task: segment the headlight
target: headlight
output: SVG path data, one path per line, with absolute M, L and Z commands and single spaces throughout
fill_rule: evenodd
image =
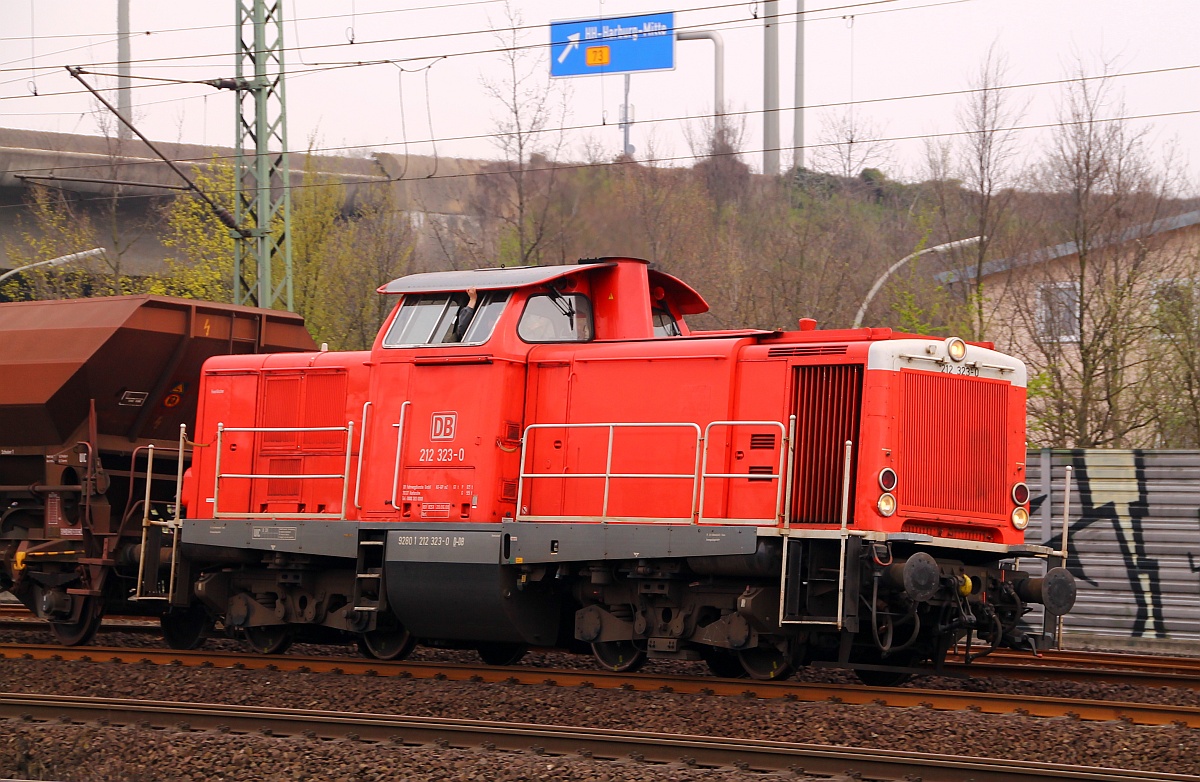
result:
M 878 480 L 880 488 L 886 492 L 891 492 L 896 488 L 897 482 L 897 476 L 895 472 L 892 468 L 884 468 L 880 471 Z
M 1014 503 L 1018 505 L 1025 505 L 1030 500 L 1030 490 L 1026 483 L 1021 482 L 1014 485 L 1012 491 L 1012 498 Z
M 1018 530 L 1025 530 L 1029 523 L 1029 512 L 1023 507 L 1017 507 L 1012 511 L 1011 518 L 1012 525 Z
M 953 337 L 946 340 L 945 344 L 946 346 L 947 354 L 951 360 L 958 362 L 964 360 L 967 350 L 967 346 L 961 338 Z
M 897 508 L 897 502 L 895 496 L 889 493 L 883 493 L 880 497 L 877 503 L 877 508 L 881 515 L 888 517 L 894 514 Z

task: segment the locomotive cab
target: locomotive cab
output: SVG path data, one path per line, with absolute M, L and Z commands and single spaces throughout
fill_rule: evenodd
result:
M 864 679 L 893 680 L 925 662 L 937 663 L 963 638 L 985 650 L 1027 643 L 1017 623 L 1033 601 L 1060 615 L 1073 602 L 1074 581 L 1059 567 L 1038 578 L 1007 563 L 1017 557 L 1053 561 L 1052 551 L 1024 544 L 1024 365 L 984 345 L 898 334 L 886 329 L 818 330 L 807 320 L 795 331 L 693 331 L 684 319 L 708 306 L 687 284 L 636 259 L 603 258 L 562 266 L 485 269 L 410 275 L 378 289 L 400 298 L 369 351 L 212 359 L 204 367 L 183 543 L 185 564 L 176 603 L 196 601 L 263 651 L 279 651 L 294 637 L 353 637 L 372 656 L 400 658 L 417 642 L 477 648 L 489 662 L 510 662 L 530 645 L 588 649 L 609 670 L 630 670 L 650 656 L 705 660 L 719 674 L 776 678 L 799 664 L 822 662 L 855 668 Z

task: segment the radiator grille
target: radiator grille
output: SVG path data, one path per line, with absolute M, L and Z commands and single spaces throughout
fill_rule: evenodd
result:
M 271 428 L 295 427 L 299 425 L 299 417 L 301 393 L 301 379 L 299 375 L 267 375 L 264 379 L 264 391 L 259 426 Z M 264 449 L 276 449 L 295 446 L 297 442 L 297 432 L 263 432 L 261 436 Z
M 942 523 L 911 521 L 907 521 L 903 524 L 902 531 L 926 535 L 937 538 L 949 538 L 982 542 L 1001 542 L 999 538 L 999 532 L 993 528 Z
M 795 373 L 797 432 L 795 485 L 793 491 L 793 521 L 800 523 L 840 523 L 842 486 L 844 477 L 845 442 L 849 440 L 858 444 L 861 399 L 862 365 L 797 366 Z M 853 449 L 851 475 L 855 473 L 858 447 Z M 854 489 L 851 485 L 850 504 L 854 503 Z
M 347 375 L 343 372 L 328 374 L 311 374 L 306 377 L 304 407 L 304 426 L 315 427 L 335 427 L 345 425 L 347 388 Z M 307 449 L 342 449 L 346 434 L 336 431 L 328 432 L 303 432 L 302 446 Z
M 945 510 L 988 515 L 1005 513 L 1008 501 L 1005 484 L 1008 422 L 1008 383 L 923 372 L 903 371 L 902 376 L 902 406 L 897 497 L 902 508 L 914 510 Z
M 821 355 L 844 355 L 847 351 L 847 345 L 818 345 L 814 346 L 803 346 L 773 347 L 768 350 L 768 357 L 810 356 Z
M 276 500 L 281 499 L 299 499 L 301 487 L 301 479 L 287 478 L 269 478 L 266 482 L 266 491 L 268 499 Z M 269 458 L 268 463 L 268 473 L 273 474 L 293 475 L 300 474 L 303 468 L 301 458 Z

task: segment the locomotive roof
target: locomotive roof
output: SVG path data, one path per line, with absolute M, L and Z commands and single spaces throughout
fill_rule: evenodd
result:
M 398 278 L 378 288 L 377 292 L 387 294 L 429 293 L 465 290 L 472 287 L 482 290 L 511 289 L 540 285 L 567 276 L 620 266 L 621 262 L 648 265 L 646 261 L 629 258 L 599 258 L 581 261 L 577 264 L 563 265 L 505 267 L 420 273 Z M 650 286 L 661 286 L 674 302 L 679 312 L 685 315 L 708 312 L 709 306 L 700 294 L 680 279 L 655 269 L 645 271 Z
M 427 292 L 460 291 L 472 287 L 482 290 L 518 288 L 542 284 L 562 277 L 592 269 L 617 266 L 615 261 L 582 265 L 530 266 L 488 268 L 421 273 L 409 275 L 394 280 L 379 288 L 379 293 L 396 294 Z

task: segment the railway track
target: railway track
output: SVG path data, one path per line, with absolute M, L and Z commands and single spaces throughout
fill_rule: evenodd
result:
M 1045 780 L 1087 780 L 1095 782 L 1200 782 L 1196 776 L 921 753 L 890 750 L 573 727 L 357 713 L 84 697 L 71 697 L 0 693 L 0 716 L 33 722 L 112 725 L 175 730 L 181 732 L 212 731 L 357 741 L 408 746 L 437 746 L 443 749 L 481 749 L 487 751 L 521 751 L 552 756 L 576 755 L 591 759 L 680 764 L 702 768 L 734 768 L 753 773 L 788 771 L 798 774 L 832 775 L 849 773 L 879 781 L 919 778 L 926 782 L 959 782 L 967 778 L 980 782 L 1031 782 Z
M 1101 679 L 1107 682 L 1151 686 L 1186 687 L 1200 690 L 1200 657 L 1142 655 L 1127 653 L 1050 650 L 1035 658 L 1027 652 L 999 651 L 966 665 L 959 656 L 950 658 L 944 666 L 945 671 L 952 674 L 972 675 L 999 675 L 1014 679 L 1074 681 Z
M 1121 720 L 1140 725 L 1178 725 L 1200 729 L 1200 711 L 1192 707 L 1048 697 L 1031 698 L 1026 695 L 982 693 L 908 687 L 888 688 L 792 681 L 762 681 L 654 674 L 619 674 L 596 670 L 538 669 L 520 666 L 502 667 L 442 663 L 390 662 L 347 657 L 341 658 L 282 655 L 269 656 L 240 653 L 104 647 L 64 648 L 49 645 L 0 645 L 0 658 L 58 660 L 229 668 L 309 673 L 323 673 L 568 687 L 587 687 L 763 699 L 784 698 L 793 700 L 907 708 L 928 708 L 940 711 L 974 711 L 987 714 L 1016 714 L 1053 718 L 1076 718 L 1088 721 Z

